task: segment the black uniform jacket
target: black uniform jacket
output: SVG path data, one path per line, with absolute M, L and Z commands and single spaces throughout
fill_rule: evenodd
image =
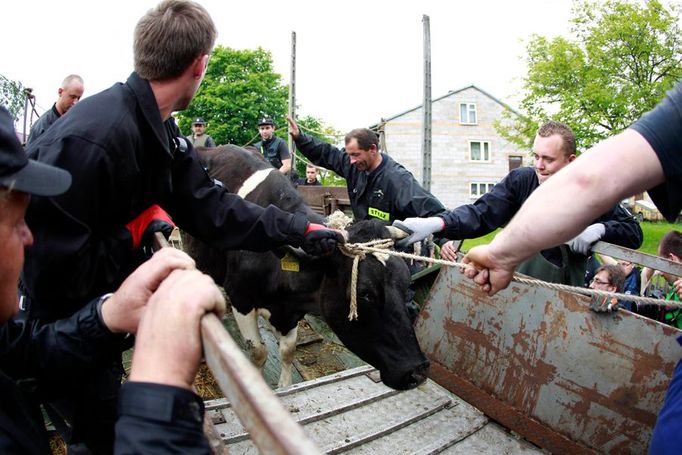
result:
M 303 215 L 286 213 L 273 206 L 264 208 L 248 202 L 213 182 L 200 164 L 192 146 L 181 135 L 173 120 L 162 121 L 150 83 L 133 73 L 128 80 L 80 102 L 27 150 L 32 158 L 66 169 L 72 174 L 74 184 L 66 194 L 51 198 L 32 198 L 26 219 L 34 234 L 34 244 L 28 250 L 21 280 L 30 299 L 30 315 L 51 320 L 70 315 L 93 297 L 114 290 L 141 259 L 131 251 L 130 235 L 124 226 L 152 204 L 159 204 L 170 214 L 177 225 L 189 234 L 221 249 L 235 248 L 264 251 L 283 244 L 300 245 L 308 221 Z
M 286 142 L 278 137 L 274 136 L 266 141 L 261 141 L 253 145 L 261 152 L 265 158 L 273 167 L 277 169 L 281 168 L 283 164 L 283 160 L 291 158 Z
M 537 176 L 533 168 L 526 167 L 512 170 L 504 179 L 472 204 L 463 205 L 441 215 L 445 222 L 445 228 L 443 235 L 449 239 L 463 239 L 476 238 L 487 234 L 498 228 L 503 227 L 510 221 L 533 191 L 539 186 Z M 624 208 L 619 204 L 612 209 L 595 220 L 591 223 L 603 223 L 605 227 L 605 233 L 601 240 L 629 248 L 636 249 L 641 246 L 643 239 L 643 234 L 637 220 Z
M 122 337 L 111 333 L 102 323 L 97 313 L 97 301 L 93 301 L 69 318 L 50 324 L 10 321 L 0 326 L 0 454 L 50 454 L 41 412 L 37 404 L 38 400 L 59 398 L 74 388 L 77 381 L 114 352 L 118 352 Z M 171 453 L 172 449 L 181 448 L 174 453 L 209 453 L 202 431 L 203 404 L 199 397 L 187 390 L 154 384 L 129 383 L 122 389 L 117 428 L 116 453 Z
M 353 165 L 345 151 L 301 133 L 296 141 L 297 148 L 316 165 L 332 170 L 346 179 L 349 196 L 355 220 L 362 220 L 374 217 L 390 222 L 411 217 L 427 217 L 439 214 L 445 210 L 441 202 L 430 193 L 421 187 L 410 172 L 386 154 L 382 154 L 382 164 L 371 173 L 360 171 Z

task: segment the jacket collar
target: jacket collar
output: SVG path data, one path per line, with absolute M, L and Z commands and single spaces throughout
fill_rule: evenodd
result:
M 150 126 L 157 140 L 168 156 L 173 157 L 169 147 L 169 141 L 167 131 L 161 118 L 159 109 L 155 97 L 148 80 L 141 78 L 136 72 L 132 72 L 126 82 L 131 89 L 138 100 L 138 105 L 147 122 Z

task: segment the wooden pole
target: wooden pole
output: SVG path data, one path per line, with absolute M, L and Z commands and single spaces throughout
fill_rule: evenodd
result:
M 296 95 L 295 97 L 296 81 L 296 32 L 292 30 L 291 37 L 291 66 L 289 90 L 289 113 L 295 120 Z M 292 167 L 292 172 L 296 170 L 295 149 L 295 144 L 290 134 L 288 136 L 288 145 L 291 153 Z
M 424 88 L 423 111 L 422 151 L 422 186 L 429 192 L 431 188 L 432 136 L 432 111 L 431 88 L 431 61 L 430 38 L 430 21 L 429 16 L 423 14 L 423 30 L 424 36 L 423 40 L 424 52 Z

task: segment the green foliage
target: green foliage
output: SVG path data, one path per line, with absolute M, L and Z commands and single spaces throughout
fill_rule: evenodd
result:
M 267 116 L 272 117 L 276 124 L 278 137 L 286 138 L 286 114 L 288 107 L 288 88 L 282 84 L 281 76 L 274 71 L 271 53 L 260 48 L 253 50 L 237 50 L 221 46 L 217 46 L 212 53 L 203 82 L 189 107 L 177 115 L 181 130 L 187 135 L 191 134 L 191 118 L 202 117 L 208 122 L 207 133 L 212 136 L 217 144 L 230 144 L 245 145 L 260 140 L 257 134 L 257 124 L 260 117 Z
M 17 120 L 24 107 L 25 99 L 24 88 L 20 82 L 10 80 L 1 75 L 0 76 L 0 105 L 6 107 L 13 119 Z
M 677 223 L 657 222 L 649 222 L 645 221 L 640 223 L 644 236 L 643 244 L 638 250 L 650 254 L 657 255 L 658 249 L 658 245 L 663 236 L 672 230 L 676 230 L 682 232 L 682 224 Z
M 524 80 L 524 97 L 520 105 L 525 116 L 512 119 L 513 126 L 498 126 L 499 133 L 521 146 L 528 147 L 532 142 L 538 124 L 550 118 L 566 123 L 575 131 L 579 150 L 584 149 L 605 138 L 621 131 L 657 104 L 664 95 L 682 76 L 682 37 L 678 20 L 679 7 L 673 4 L 667 8 L 658 1 L 612 0 L 590 2 L 586 0 L 574 2 L 572 22 L 572 39 L 560 37 L 552 39 L 535 35 L 531 37 L 527 47 L 527 60 L 528 72 Z

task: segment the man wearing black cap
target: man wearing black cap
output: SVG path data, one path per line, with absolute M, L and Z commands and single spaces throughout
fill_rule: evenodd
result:
M 192 130 L 193 134 L 188 138 L 194 147 L 215 147 L 216 145 L 212 137 L 206 134 L 205 133 L 206 124 L 203 118 L 198 117 L 193 120 L 192 126 Z
M 148 453 L 153 450 L 165 453 L 208 453 L 208 446 L 202 431 L 203 404 L 185 378 L 193 378 L 200 359 L 199 321 L 205 312 L 214 311 L 221 314 L 225 307 L 222 295 L 210 278 L 196 271 L 192 259 L 180 251 L 168 248 L 158 253 L 130 276 L 115 293 L 95 298 L 72 316 L 49 324 L 11 320 L 18 309 L 17 283 L 23 260 L 24 249 L 32 244 L 33 236 L 24 219 L 30 196 L 55 196 L 64 193 L 71 185 L 71 175 L 66 171 L 28 159 L 18 141 L 8 112 L 0 107 L 0 258 L 0 414 L 0 453 L 49 454 L 50 450 L 38 402 L 42 398 L 60 396 L 93 365 L 117 351 L 124 334 L 136 332 L 141 314 L 147 312 L 145 322 L 137 333 L 137 348 L 129 382 L 122 388 L 117 427 L 117 448 L 126 453 Z M 163 332 L 178 333 L 194 339 L 186 342 L 195 350 L 170 346 L 173 337 L 163 337 L 162 343 L 152 340 Z M 178 410 L 170 422 L 160 418 L 168 408 Z M 140 413 L 140 403 L 144 403 L 145 411 Z
M 215 25 L 207 11 L 198 3 L 187 0 L 165 0 L 145 14 L 136 25 L 134 36 L 134 71 L 127 80 L 80 102 L 28 150 L 30 157 L 66 168 L 73 175 L 73 187 L 67 194 L 48 198 L 33 198 L 26 216 L 35 233 L 35 242 L 27 251 L 21 278 L 22 293 L 26 296 L 28 318 L 47 322 L 72 315 L 95 296 L 114 290 L 144 258 L 133 241 L 148 229 L 142 224 L 137 235 L 125 226 L 153 204 L 160 205 L 180 228 L 219 250 L 242 249 L 265 251 L 287 244 L 318 254 L 329 252 L 344 240 L 339 233 L 309 222 L 305 215 L 287 213 L 273 206 L 264 208 L 249 202 L 212 181 L 200 163 L 192 145 L 182 136 L 170 114 L 187 108 L 203 79 L 216 35 Z M 108 453 L 112 451 L 116 400 L 122 372 L 120 355 L 113 357 L 92 375 L 83 377 L 70 400 L 73 410 L 71 422 L 72 442 L 80 440 L 97 452 Z
M 264 117 L 259 120 L 258 126 L 258 130 L 262 140 L 254 145 L 272 165 L 274 167 L 284 174 L 288 174 L 291 169 L 291 156 L 286 142 L 280 138 L 274 135 L 275 130 L 275 126 L 272 118 L 268 117 Z

